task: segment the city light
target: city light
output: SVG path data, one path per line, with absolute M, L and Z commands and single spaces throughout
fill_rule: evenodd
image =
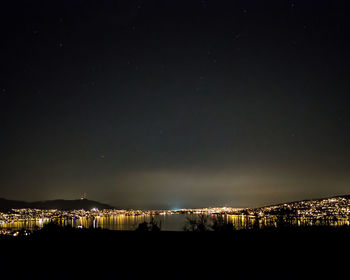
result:
M 350 217 L 350 199 L 346 197 L 336 197 L 336 198 L 302 201 L 262 207 L 258 208 L 243 208 L 221 207 L 185 209 L 167 210 L 160 210 L 106 209 L 100 210 L 96 208 L 89 210 L 63 210 L 51 209 L 47 210 L 41 209 L 12 209 L 12 211 L 5 213 L 0 212 L 0 234 L 18 236 L 18 230 L 26 227 L 42 227 L 46 224 L 52 221 L 58 221 L 60 225 L 65 225 L 67 221 L 74 221 L 79 220 L 81 224 L 76 225 L 79 228 L 88 227 L 86 220 L 100 219 L 103 224 L 104 219 L 112 217 L 162 216 L 175 215 L 204 215 L 214 217 L 217 215 L 225 215 L 229 221 L 242 225 L 252 224 L 257 220 L 259 227 L 270 226 L 278 226 L 281 222 L 301 226 L 329 225 L 334 226 L 349 225 Z

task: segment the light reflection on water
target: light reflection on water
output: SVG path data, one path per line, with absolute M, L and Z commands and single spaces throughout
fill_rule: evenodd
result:
M 112 215 L 110 216 L 96 217 L 54 220 L 60 225 L 63 226 L 90 228 L 99 228 L 113 230 L 135 230 L 141 222 L 151 222 L 152 216 L 148 215 L 138 215 L 134 216 L 118 215 Z M 194 214 L 177 214 L 173 215 L 163 215 L 153 216 L 156 222 L 161 225 L 161 231 L 182 231 L 188 218 L 192 219 L 199 216 Z M 0 224 L 0 228 L 5 229 L 19 230 L 22 229 L 39 229 L 52 220 L 48 219 L 31 219 L 23 220 Z M 345 225 L 349 226 L 349 219 L 346 218 L 334 220 L 330 219 L 325 221 L 316 221 L 310 218 L 299 218 L 288 222 L 295 226 L 325 225 L 330 226 L 341 226 Z M 254 217 L 239 215 L 225 215 L 224 220 L 232 223 L 236 229 L 251 228 L 256 224 Z M 259 228 L 268 227 L 276 227 L 278 223 L 277 217 L 262 217 L 258 223 Z M 210 225 L 213 216 L 207 216 Z
M 89 228 L 98 228 L 114 230 L 135 230 L 141 222 L 151 222 L 152 216 L 148 215 L 138 215 L 134 216 L 118 215 L 112 215 L 110 216 L 96 217 L 68 219 L 61 219 L 55 220 L 60 226 L 67 226 Z M 187 217 L 192 215 L 180 215 L 165 215 L 153 216 L 156 222 L 161 225 L 161 230 L 168 231 L 182 231 Z M 17 230 L 22 229 L 28 229 L 32 230 L 37 228 L 41 228 L 52 220 L 46 219 L 33 219 L 23 220 L 25 219 L 7 223 L 0 224 L 0 228 Z

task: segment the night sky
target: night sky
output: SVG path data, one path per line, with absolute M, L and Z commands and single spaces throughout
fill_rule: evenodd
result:
M 219 206 L 250 207 L 302 199 L 350 193 L 350 111 L 348 97 L 350 86 L 350 6 L 349 1 L 301 0 L 290 1 L 233 0 L 229 1 L 209 0 L 123 0 L 42 0 L 22 1 L 1 1 L 0 8 L 1 39 L 0 68 L 0 197 L 30 201 L 61 198 L 76 199 L 85 191 L 89 198 L 121 207 L 134 208 L 170 208 Z

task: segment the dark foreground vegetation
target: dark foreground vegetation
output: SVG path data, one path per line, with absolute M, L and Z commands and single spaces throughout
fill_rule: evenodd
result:
M 77 229 L 60 227 L 54 224 L 49 225 L 27 236 L 1 238 L 1 268 L 12 276 L 11 279 L 209 279 L 347 279 L 348 273 L 350 234 L 350 227 L 319 227 L 265 229 L 261 230 L 256 229 L 233 231 L 192 231 L 176 232 L 154 231 L 113 231 L 98 229 Z

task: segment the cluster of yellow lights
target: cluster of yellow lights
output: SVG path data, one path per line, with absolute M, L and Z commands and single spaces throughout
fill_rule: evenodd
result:
M 263 225 L 268 225 L 275 222 L 277 218 L 277 214 L 282 208 L 284 211 L 293 210 L 293 216 L 298 218 L 296 224 L 307 224 L 311 221 L 325 219 L 333 219 L 337 225 L 349 224 L 350 218 L 350 199 L 340 197 L 320 200 L 303 201 L 271 206 L 267 206 L 253 209 L 243 208 L 221 207 L 203 208 L 168 210 L 160 210 L 106 209 L 100 210 L 96 208 L 89 210 L 73 210 L 69 211 L 53 209 L 48 210 L 36 209 L 13 209 L 8 213 L 4 213 L 0 212 L 0 234 L 9 234 L 8 228 L 20 229 L 29 226 L 37 226 L 41 227 L 46 223 L 54 220 L 63 225 L 68 220 L 81 220 L 80 225 L 86 227 L 88 219 L 99 219 L 99 223 L 106 223 L 105 218 L 114 219 L 117 217 L 121 218 L 120 223 L 126 219 L 122 217 L 154 216 L 161 215 L 161 216 L 186 214 L 197 215 L 225 215 L 234 222 L 246 223 L 246 218 L 250 219 L 259 217 L 260 221 Z

